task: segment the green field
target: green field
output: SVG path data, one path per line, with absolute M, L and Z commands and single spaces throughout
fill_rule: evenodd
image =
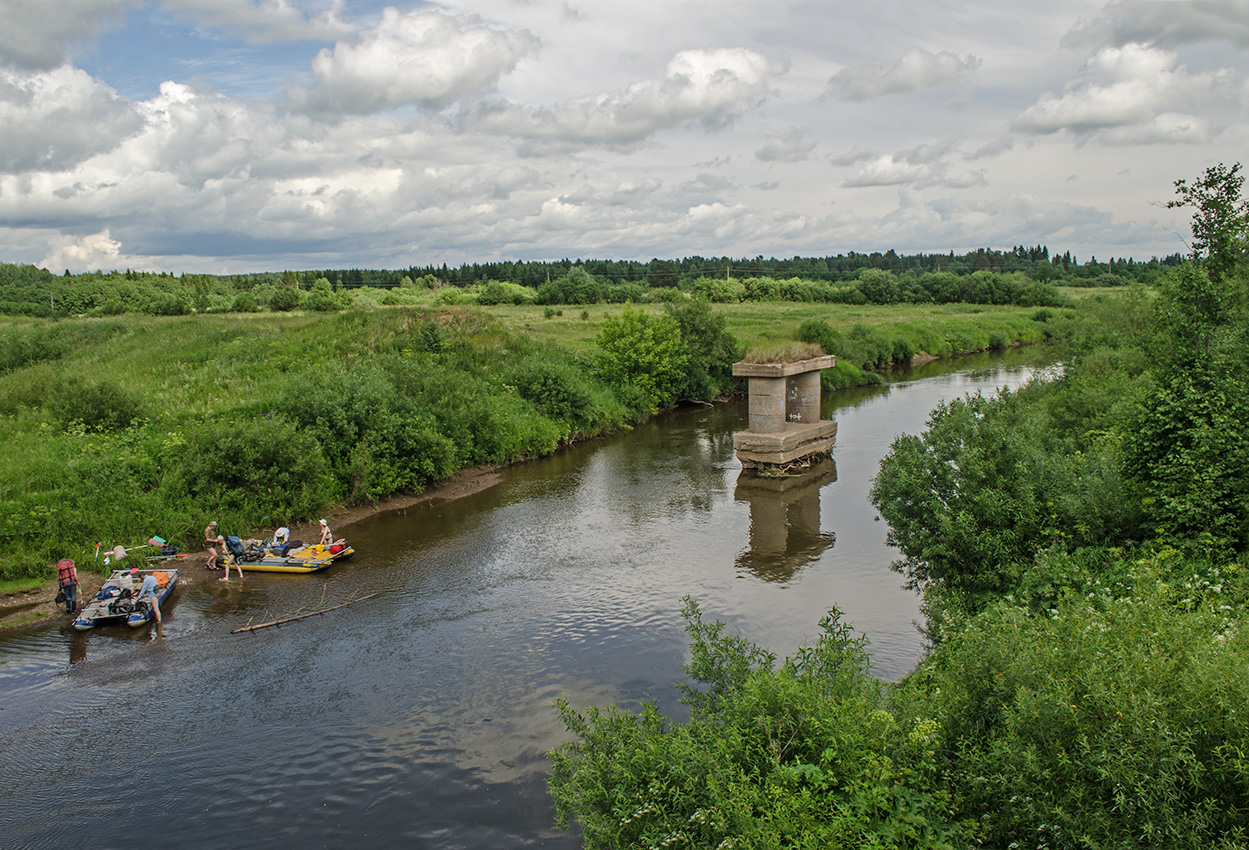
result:
M 624 428 L 654 412 L 636 390 L 608 378 L 596 339 L 604 324 L 619 320 L 626 306 L 453 306 L 435 303 L 315 313 L 266 313 L 52 319 L 0 318 L 0 439 L 7 448 L 0 463 L 0 580 L 46 575 L 58 556 L 87 561 L 95 543 L 130 545 L 156 533 L 190 550 L 209 518 L 236 532 L 308 519 L 338 503 L 364 504 L 401 492 L 419 491 L 465 467 L 541 456 L 572 440 Z M 879 367 L 898 352 L 942 355 L 1042 341 L 1071 310 L 960 305 L 856 306 L 781 302 L 710 305 L 711 314 L 738 343 L 737 351 L 794 342 L 803 323 L 818 322 L 839 348 L 839 386 L 880 379 L 855 367 Z M 660 321 L 664 305 L 628 307 Z

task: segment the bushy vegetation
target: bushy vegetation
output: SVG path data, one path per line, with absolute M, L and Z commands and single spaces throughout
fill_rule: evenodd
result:
M 1217 166 L 1193 184 L 1176 183 L 1183 204 L 1194 206 L 1195 255 L 1170 273 L 1157 298 L 1085 299 L 1079 311 L 1045 315 L 1043 322 L 1068 343 L 1062 374 L 1011 393 L 951 401 L 934 411 L 923 434 L 898 438 L 882 464 L 871 495 L 903 557 L 895 566 L 923 596 L 931 651 L 911 675 L 889 688 L 872 681 L 861 648 L 833 612 L 816 644 L 783 663 L 687 609 L 692 643 L 687 724 L 666 720 L 650 705 L 637 714 L 560 707 L 573 739 L 552 753 L 552 793 L 562 818 L 581 823 L 588 847 L 988 847 L 1034 850 L 1065 848 L 1240 848 L 1249 844 L 1249 614 L 1249 451 L 1243 426 L 1249 394 L 1249 206 L 1240 201 L 1240 169 Z M 803 332 L 826 349 L 850 346 L 849 334 L 812 323 Z
M 566 442 L 629 426 L 692 386 L 712 392 L 711 375 L 727 376 L 737 345 L 709 313 L 680 322 L 667 314 L 659 318 L 680 368 L 663 372 L 663 395 L 651 394 L 660 385 L 647 374 L 582 357 L 562 347 L 506 331 L 481 313 L 354 309 L 343 313 L 169 318 L 123 316 L 73 320 L 9 319 L 0 334 L 0 438 L 7 448 L 0 469 L 0 578 L 42 575 L 59 556 L 89 562 L 95 542 L 128 543 L 158 534 L 186 548 L 198 548 L 200 529 L 213 518 L 229 533 L 309 519 L 336 502 L 361 503 L 423 489 L 468 466 L 509 462 L 550 453 Z M 311 294 L 337 297 L 323 284 Z
M 511 279 L 479 274 L 377 272 L 311 272 L 223 276 L 111 271 L 59 276 L 35 267 L 0 264 L 0 314 L 39 316 L 111 316 L 133 313 L 168 315 L 212 313 L 286 312 L 299 309 L 323 312 L 394 305 L 568 305 L 666 303 L 693 298 L 723 304 L 778 302 L 862 305 L 966 303 L 982 305 L 1069 306 L 1057 285 L 1121 286 L 1142 278 L 1155 281 L 1159 274 L 1055 275 L 988 264 L 961 272 L 895 264 L 855 264 L 845 272 L 820 271 L 819 263 L 757 263 L 737 277 L 698 272 L 620 275 L 596 261 L 547 267 L 545 280 L 533 280 L 531 264 L 511 264 L 501 267 L 519 275 Z M 792 265 L 791 275 L 780 271 Z
M 683 686 L 683 701 L 691 709 L 688 723 L 671 723 L 650 705 L 636 715 L 614 709 L 581 713 L 561 699 L 560 716 L 575 739 L 552 752 L 551 788 L 561 822 L 577 818 L 587 848 L 650 847 L 725 848 L 756 850 L 791 847 L 830 848 L 961 847 L 974 832 L 974 824 L 951 821 L 935 758 L 938 741 L 935 724 L 925 718 L 908 718 L 899 723 L 889 708 L 885 689 L 870 676 L 863 638 L 856 638 L 834 609 L 822 623 L 819 640 L 778 666 L 771 654 L 702 620 L 698 605 L 687 599 L 685 612 L 693 660 L 685 667 L 693 682 Z

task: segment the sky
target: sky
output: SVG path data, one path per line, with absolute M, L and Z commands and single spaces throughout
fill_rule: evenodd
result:
M 122 269 L 223 274 L 291 269 L 382 268 L 518 260 L 824 256 L 852 252 L 940 253 L 1040 244 L 1087 259 L 1164 256 L 1189 250 L 1188 212 L 1165 208 L 1177 179 L 1195 180 L 1211 164 L 1239 162 L 1249 138 L 1249 0 L 1122 0 L 1118 2 L 979 0 L 463 0 L 384 4 L 350 0 L 0 0 L 0 262 L 31 263 L 59 272 Z

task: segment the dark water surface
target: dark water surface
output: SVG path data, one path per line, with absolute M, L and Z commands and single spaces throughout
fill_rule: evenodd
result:
M 344 847 L 479 848 L 580 847 L 576 834 L 553 830 L 544 754 L 563 737 L 552 703 L 562 693 L 578 706 L 614 703 L 634 709 L 645 699 L 680 715 L 675 688 L 686 654 L 680 598 L 695 596 L 708 619 L 723 619 L 746 636 L 784 656 L 815 637 L 818 619 L 834 604 L 869 638 L 878 676 L 891 681 L 911 670 L 922 652 L 917 601 L 888 567 L 896 555 L 865 496 L 880 459 L 897 434 L 918 432 L 938 400 L 1020 384 L 1036 371 L 1034 356 L 1018 354 L 909 373 L 900 383 L 825 398 L 824 416 L 841 422 L 833 460 L 802 481 L 780 486 L 740 479 L 731 436 L 747 422 L 744 403 L 672 415 L 627 433 L 504 471 L 501 483 L 474 496 L 375 517 L 343 529 L 357 550 L 355 559 L 313 576 L 249 574 L 244 584 L 206 586 L 175 594 L 159 638 L 121 628 L 80 635 L 60 626 L 36 627 L 0 637 L 0 846 L 27 848 L 335 848 Z M 251 634 L 231 635 L 238 626 L 326 606 L 369 593 L 377 596 L 340 610 Z

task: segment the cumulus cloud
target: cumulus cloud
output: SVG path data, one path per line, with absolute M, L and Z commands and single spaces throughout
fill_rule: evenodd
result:
M 847 187 L 861 187 L 894 185 L 914 183 L 927 178 L 931 171 L 926 167 L 889 154 L 876 157 L 865 164 L 850 178 L 842 184 Z
M 48 252 L 37 265 L 50 270 L 65 269 L 75 273 L 96 269 L 113 270 L 125 266 L 133 268 L 142 264 L 130 264 L 121 252 L 121 243 L 111 238 L 109 229 L 97 233 L 81 236 L 54 235 L 49 241 Z
M 827 95 L 839 100 L 862 101 L 890 94 L 907 93 L 945 86 L 957 82 L 975 71 L 981 64 L 981 59 L 971 54 L 963 56 L 947 51 L 934 53 L 912 46 L 895 64 L 889 65 L 866 60 L 853 67 L 841 70 L 828 81 Z
M 769 79 L 785 72 L 786 66 L 751 50 L 736 48 L 681 51 L 668 63 L 662 77 L 632 84 L 623 91 L 576 99 L 550 108 L 535 109 L 508 103 L 484 104 L 463 119 L 464 128 L 524 138 L 579 144 L 602 144 L 613 147 L 630 147 L 660 130 L 692 122 L 711 130 L 723 128 L 747 110 L 757 107 L 767 98 Z
M 1191 108 L 1235 97 L 1234 73 L 1229 70 L 1192 74 L 1183 66 L 1177 66 L 1177 56 L 1172 52 L 1141 44 L 1130 44 L 1120 48 L 1104 48 L 1092 57 L 1060 95 L 1046 93 L 1012 121 L 1012 128 L 1026 133 L 1047 134 L 1065 130 L 1085 137 L 1103 130 L 1116 129 L 1115 133 L 1104 133 L 1099 137 L 1107 142 L 1162 141 L 1165 135 L 1182 135 L 1185 142 L 1208 139 L 1209 126 L 1206 122 L 1176 113 L 1179 108 Z M 1164 113 L 1177 114 L 1160 122 Z
M 910 149 L 890 154 L 865 156 L 861 154 L 839 158 L 834 164 L 849 165 L 864 163 L 842 185 L 848 188 L 900 185 L 909 185 L 921 188 L 935 186 L 950 188 L 967 188 L 985 184 L 985 173 L 979 170 L 953 172 L 962 165 L 963 158 L 957 140 L 952 139 L 930 144 L 920 145 Z
M 312 62 L 311 71 L 316 83 L 309 89 L 291 86 L 288 93 L 297 109 L 314 113 L 365 114 L 413 104 L 439 109 L 467 95 L 476 95 L 493 87 L 501 77 L 538 48 L 538 38 L 525 31 L 496 29 L 475 18 L 449 16 L 435 12 L 402 13 L 388 6 L 376 28 L 366 32 L 353 42 L 340 42 L 332 49 L 322 49 Z
M 765 162 L 779 162 L 792 163 L 804 161 L 809 159 L 816 146 L 816 142 L 807 138 L 805 132 L 800 127 L 781 135 L 770 137 L 769 142 L 755 152 L 755 158 Z
M 847 152 L 830 158 L 830 163 L 837 167 L 848 167 L 866 161 L 874 159 L 876 154 L 860 148 L 856 146 Z
M 306 15 L 288 0 L 263 0 L 256 2 L 249 0 L 162 0 L 162 7 L 182 14 L 202 26 L 220 29 L 251 43 L 270 43 L 305 40 L 332 41 L 349 36 L 354 28 L 339 18 L 341 0 L 335 0 L 330 7 L 315 15 Z
M 1239 0 L 1203 0 L 1180 2 L 1173 0 L 1119 0 L 1106 5 L 1097 16 L 1080 21 L 1063 39 L 1063 45 L 1077 47 L 1124 46 L 1134 43 L 1152 43 L 1166 48 L 1214 40 L 1230 41 L 1241 46 L 1249 46 L 1249 4 Z
M 583 185 L 579 190 L 559 198 L 561 202 L 572 204 L 617 207 L 638 203 L 657 192 L 662 186 L 662 181 L 653 177 L 638 181 L 622 181 L 609 192 L 601 193 L 589 184 Z
M 138 131 L 143 121 L 132 105 L 82 71 L 63 66 L 47 73 L 23 74 L 0 70 L 0 137 L 5 141 L 0 147 L 0 173 L 18 173 L 31 170 L 62 171 L 90 157 L 113 149 L 126 137 Z
M 0 65 L 27 71 L 49 71 L 65 63 L 76 43 L 93 40 L 100 31 L 122 21 L 130 8 L 140 5 L 143 0 L 12 0 L 3 4 L 3 18 L 0 24 Z

